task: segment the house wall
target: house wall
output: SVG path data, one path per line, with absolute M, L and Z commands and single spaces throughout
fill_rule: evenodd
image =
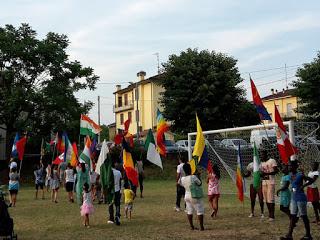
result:
M 278 110 L 282 118 L 294 117 L 297 118 L 298 116 L 298 114 L 294 111 L 297 109 L 298 105 L 297 97 L 293 96 L 289 96 L 289 97 L 282 98 L 269 100 L 262 100 L 263 103 L 270 115 L 274 122 L 274 117 L 275 105 L 279 105 Z M 287 110 L 287 105 L 290 104 L 292 105 L 292 109 L 291 113 L 288 113 Z

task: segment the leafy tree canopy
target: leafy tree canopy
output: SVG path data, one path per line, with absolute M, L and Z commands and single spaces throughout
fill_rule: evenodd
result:
M 299 68 L 296 75 L 298 79 L 292 83 L 295 88 L 296 95 L 299 99 L 300 103 L 298 108 L 298 112 L 303 114 L 303 116 L 306 120 L 313 121 L 320 123 L 320 52 L 318 52 L 317 57 L 310 63 L 304 64 L 303 68 Z
M 171 55 L 167 63 L 163 63 L 164 71 L 163 78 L 161 83 L 165 90 L 160 101 L 164 108 L 164 116 L 171 121 L 173 130 L 184 134 L 191 131 L 195 131 L 195 112 L 199 116 L 203 130 L 214 129 L 255 124 L 259 122 L 259 118 L 254 108 L 244 97 L 244 90 L 238 85 L 243 81 L 236 66 L 237 60 L 224 54 L 206 50 L 200 51 L 196 49 L 188 49 L 177 55 Z
M 79 128 L 80 113 L 87 113 L 92 106 L 91 102 L 80 103 L 74 95 L 75 92 L 84 89 L 94 90 L 99 77 L 95 75 L 92 67 L 83 67 L 79 61 L 70 61 L 66 51 L 69 41 L 66 35 L 49 32 L 44 39 L 39 40 L 35 31 L 27 24 L 23 24 L 17 28 L 11 25 L 0 27 L 0 112 L 0 124 L 5 124 L 7 128 L 8 136 L 12 138 L 12 133 L 18 130 L 27 130 L 35 135 L 46 136 L 53 130 L 67 130 L 73 139 L 77 139 Z

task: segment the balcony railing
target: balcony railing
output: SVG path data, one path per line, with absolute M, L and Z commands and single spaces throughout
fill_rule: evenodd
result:
M 115 113 L 124 111 L 133 109 L 134 107 L 134 102 L 132 101 L 128 101 L 128 104 L 126 105 L 120 105 L 120 106 L 117 104 L 113 106 L 113 112 Z

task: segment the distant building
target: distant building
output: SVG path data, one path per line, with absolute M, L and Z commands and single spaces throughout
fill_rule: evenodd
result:
M 282 119 L 286 120 L 295 119 L 299 119 L 301 115 L 297 113 L 298 105 L 298 99 L 294 94 L 294 89 L 282 89 L 284 90 L 278 92 L 277 90 L 271 89 L 271 95 L 262 98 L 262 101 L 268 112 L 273 120 L 274 122 L 274 116 L 275 106 L 276 106 L 282 118 Z
M 107 126 L 109 130 L 109 140 L 112 141 L 113 141 L 116 133 L 116 123 L 112 123 Z
M 129 130 L 130 133 L 135 135 L 139 129 L 139 134 L 141 137 L 140 133 L 145 134 L 148 129 L 153 129 L 157 126 L 156 117 L 158 107 L 161 110 L 159 103 L 160 93 L 164 91 L 163 87 L 158 83 L 161 76 L 161 74 L 145 79 L 146 73 L 141 71 L 137 73 L 138 81 L 134 83 L 132 82 L 128 82 L 130 83 L 128 87 L 122 89 L 120 85 L 116 85 L 117 89 L 114 93 L 115 97 L 115 104 L 113 110 L 115 114 L 115 129 L 124 129 L 124 122 L 130 118 L 131 122 Z

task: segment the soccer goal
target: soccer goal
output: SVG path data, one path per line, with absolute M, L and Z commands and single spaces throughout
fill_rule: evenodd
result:
M 275 158 L 280 165 L 280 158 L 276 143 L 276 136 L 275 123 L 249 126 L 206 131 L 203 132 L 206 139 L 206 144 L 209 157 L 209 160 L 219 166 L 221 173 L 221 191 L 224 193 L 236 193 L 235 180 L 235 173 L 237 164 L 238 148 L 240 144 L 240 152 L 243 165 L 245 169 L 249 163 L 253 161 L 253 143 L 255 142 L 258 149 L 259 155 L 261 157 L 263 150 L 267 152 L 269 158 Z M 316 138 L 316 132 L 319 128 L 318 123 L 306 122 L 285 121 L 284 125 L 287 129 L 290 141 L 299 149 L 299 153 L 290 159 L 298 158 L 303 164 L 306 172 L 309 171 L 313 161 L 320 161 L 320 143 Z M 196 132 L 188 133 L 188 156 L 190 160 L 192 156 L 192 147 L 194 144 L 196 137 Z M 252 179 L 249 178 L 245 181 L 247 190 Z M 249 194 L 248 190 L 245 194 Z

